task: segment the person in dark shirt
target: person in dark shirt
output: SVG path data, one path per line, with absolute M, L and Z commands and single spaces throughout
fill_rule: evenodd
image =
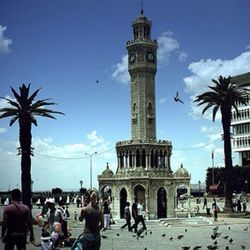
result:
M 5 245 L 5 250 L 14 250 L 15 245 L 18 250 L 26 250 L 27 232 L 30 231 L 30 240 L 34 245 L 35 243 L 33 230 L 31 212 L 29 208 L 25 204 L 20 203 L 21 199 L 21 192 L 18 188 L 11 191 L 11 195 L 12 201 L 9 205 L 4 208 L 3 215 L 3 220 L 1 238 Z
M 135 197 L 135 201 L 132 205 L 132 216 L 134 220 L 134 224 L 131 226 L 131 230 L 134 229 L 134 232 L 137 233 L 138 221 L 138 212 L 137 205 L 138 201 Z
M 82 248 L 84 249 L 93 250 L 99 250 L 101 245 L 100 231 L 103 226 L 103 214 L 98 204 L 97 200 L 97 196 L 95 192 L 92 192 L 90 196 L 90 203 L 85 207 L 81 208 L 81 213 L 78 220 L 83 221 L 85 218 L 85 227 L 84 229 L 82 238 L 80 240 L 82 244 Z

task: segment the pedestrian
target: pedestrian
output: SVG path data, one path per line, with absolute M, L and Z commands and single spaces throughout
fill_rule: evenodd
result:
M 120 228 L 123 229 L 127 226 L 128 226 L 128 231 L 132 231 L 131 226 L 131 218 L 130 207 L 130 203 L 128 202 L 126 202 L 126 205 L 124 209 L 124 217 L 126 221 L 126 223 Z
M 241 202 L 240 197 L 237 201 L 237 212 L 241 212 L 242 206 L 241 207 Z
M 104 230 L 111 229 L 111 225 L 110 220 L 111 209 L 110 209 L 108 201 L 105 201 L 103 205 L 103 209 L 104 223 Z
M 77 221 L 77 218 L 78 216 L 76 211 L 74 211 L 74 220 Z
M 143 205 L 143 201 L 141 199 L 137 206 L 138 216 L 138 225 L 141 221 L 143 228 L 142 226 L 143 230 L 146 230 L 147 229 L 144 218 L 144 214 L 145 210 Z
M 214 221 L 218 221 L 218 207 L 216 201 L 215 197 L 214 199 L 213 197 L 212 209 L 214 216 Z
M 84 200 L 83 207 L 85 207 L 89 204 L 90 200 L 90 192 L 88 191 L 86 191 L 84 195 Z
M 30 236 L 30 242 L 35 243 L 32 222 L 32 218 L 30 209 L 26 205 L 21 203 L 21 192 L 18 188 L 11 191 L 11 203 L 4 208 L 3 213 L 3 217 L 1 237 L 2 240 L 5 245 L 5 250 L 13 250 L 16 245 L 17 250 L 26 250 L 27 234 L 29 230 Z
M 80 213 L 79 220 L 82 221 L 85 219 L 85 227 L 83 232 L 83 236 L 81 237 L 80 241 L 82 245 L 82 249 L 95 250 L 99 250 L 101 245 L 101 242 L 100 231 L 103 226 L 103 214 L 101 209 L 98 204 L 97 200 L 97 196 L 95 192 L 92 192 L 90 196 L 90 202 L 87 206 L 82 208 Z
M 244 214 L 246 212 L 247 204 L 246 199 L 243 199 L 242 206 Z
M 60 241 L 63 243 L 68 240 L 68 232 L 67 219 L 70 215 L 69 216 L 69 212 L 66 206 L 63 205 L 65 204 L 63 200 L 60 200 L 58 203 L 59 207 L 56 209 L 55 216 L 55 222 L 59 222 L 61 224 Z
M 56 210 L 55 206 L 55 202 L 54 198 L 49 198 L 46 203 L 46 204 L 48 208 L 48 210 L 46 214 L 45 213 L 44 224 L 44 230 L 49 231 L 50 235 L 52 233 L 54 229 L 55 215 Z
M 206 208 L 207 210 L 207 194 L 205 191 L 204 196 L 203 209 L 205 209 Z
M 138 206 L 137 202 L 138 202 L 137 198 L 135 198 L 134 203 L 132 205 L 132 217 L 134 221 L 134 223 L 131 227 L 131 230 L 134 229 L 134 232 L 137 233 L 138 221 L 138 213 L 137 204 Z

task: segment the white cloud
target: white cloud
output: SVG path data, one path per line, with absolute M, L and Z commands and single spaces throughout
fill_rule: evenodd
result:
M 164 98 L 160 98 L 158 102 L 160 103 L 158 104 L 162 104 L 166 103 L 166 100 L 168 99 Z
M 158 52 L 158 58 L 159 62 L 167 61 L 169 59 L 170 55 L 172 52 L 178 50 L 180 46 L 178 41 L 173 38 L 173 32 L 167 31 L 163 33 L 162 33 L 158 39 L 158 43 L 159 47 Z
M 102 136 L 98 136 L 97 133 L 97 131 L 93 130 L 95 131 L 90 132 L 92 133 L 87 134 L 87 138 L 90 140 L 90 144 L 93 146 L 95 146 L 99 144 L 104 142 L 104 140 Z
M 186 52 L 180 52 L 179 56 L 179 60 L 180 62 L 184 62 L 187 58 L 188 56 Z
M 208 86 L 213 85 L 212 79 L 217 79 L 219 75 L 228 76 L 232 76 L 236 75 L 250 71 L 250 51 L 243 53 L 237 57 L 230 60 L 226 60 L 218 59 L 215 60 L 211 59 L 203 59 L 197 62 L 191 63 L 188 68 L 191 73 L 191 75 L 183 79 L 186 87 L 186 91 L 190 94 L 191 102 L 194 100 L 195 96 L 204 92 L 209 91 Z M 191 106 L 192 108 L 191 115 L 194 119 L 203 117 L 210 120 L 213 119 L 210 112 L 205 113 L 205 117 L 201 115 L 202 107 L 198 107 L 192 103 Z
M 8 130 L 5 128 L 1 128 L 0 126 L 0 134 L 3 133 L 4 133 Z
M 246 46 L 246 50 L 250 50 L 250 44 Z
M 130 79 L 130 77 L 128 71 L 128 55 L 124 55 L 123 57 L 122 55 L 122 61 L 114 66 L 114 71 L 112 75 L 112 77 L 120 82 L 124 83 L 128 83 Z
M 3 34 L 6 29 L 7 29 L 6 26 L 4 26 L 0 25 L 0 54 L 7 53 L 11 51 L 9 47 L 12 42 L 12 40 L 8 38 L 5 37 L 4 34 Z
M 94 130 L 86 135 L 86 142 L 61 145 L 56 145 L 52 138 L 45 138 L 33 137 L 32 145 L 34 148 L 34 157 L 32 157 L 32 166 L 31 170 L 32 174 L 32 180 L 34 180 L 34 190 L 50 190 L 58 185 L 64 187 L 65 190 L 77 190 L 79 187 L 79 180 L 83 180 L 85 187 L 89 187 L 90 179 L 89 171 L 90 163 L 89 156 L 86 156 L 85 153 L 99 152 L 93 157 L 93 183 L 94 187 L 98 187 L 97 180 L 97 175 L 101 174 L 106 166 L 106 162 L 109 162 L 110 168 L 115 172 L 116 162 L 116 156 L 114 146 L 108 141 L 107 141 Z M 20 156 L 17 156 L 16 148 L 17 148 L 19 144 L 18 142 L 0 141 L 0 156 L 1 160 L 0 173 L 1 178 L 0 187 L 1 190 L 7 190 L 9 186 L 12 188 L 16 187 L 17 182 L 20 186 Z M 58 178 L 60 175 L 60 181 Z
M 178 52 L 176 53 L 180 55 L 178 59 L 182 62 L 186 60 L 187 56 L 187 55 L 184 51 L 180 52 L 179 49 L 180 46 L 178 41 L 174 38 L 173 32 L 169 31 L 166 31 L 161 34 L 157 40 L 158 40 L 158 51 L 157 56 L 159 65 L 169 60 L 170 55 L 174 52 Z M 113 68 L 112 78 L 116 79 L 118 81 L 126 84 L 129 82 L 130 78 L 128 71 L 128 55 L 123 55 L 120 62 L 114 65 Z

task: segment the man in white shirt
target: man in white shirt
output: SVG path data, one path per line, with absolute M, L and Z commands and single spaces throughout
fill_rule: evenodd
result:
M 142 230 L 138 230 L 141 231 L 143 231 L 147 229 L 147 227 L 146 227 L 143 215 L 144 211 L 143 202 L 141 199 L 137 206 L 138 216 L 138 225 L 141 221 L 142 225 L 143 225 Z

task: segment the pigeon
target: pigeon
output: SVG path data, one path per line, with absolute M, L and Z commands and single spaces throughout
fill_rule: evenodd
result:
M 210 245 L 206 247 L 208 248 L 207 249 L 213 250 L 218 249 L 218 246 L 216 245 Z
M 179 235 L 178 234 L 177 239 L 181 239 L 185 236 L 183 235 Z
M 146 248 L 143 249 L 146 250 L 147 250 L 147 246 Z
M 233 241 L 232 237 L 231 239 L 230 237 L 229 243 L 232 243 Z
M 184 102 L 179 98 L 179 94 L 177 90 L 176 96 L 174 97 L 174 101 L 177 102 L 183 103 L 184 105 Z
M 225 249 L 228 250 L 229 250 L 229 246 L 226 246 Z
M 214 229 L 213 227 L 213 231 L 216 232 L 217 232 L 219 227 L 217 225 Z
M 152 235 L 152 231 L 150 231 L 150 235 Z
M 222 238 L 227 239 L 228 239 L 229 236 L 227 235 Z
M 115 235 L 120 236 L 120 234 L 118 233 Z
M 169 239 L 171 242 L 173 239 L 172 235 Z
M 228 226 L 228 230 L 231 230 L 230 226 L 229 228 Z
M 107 239 L 109 237 L 105 235 L 101 235 L 101 236 L 103 239 Z
M 241 244 L 241 249 L 246 249 L 246 246 Z
M 195 246 L 194 245 L 193 250 L 197 250 L 203 247 L 201 246 Z
M 187 232 L 187 229 L 185 229 L 185 232 Z
M 166 235 L 165 233 L 160 236 L 164 238 Z
M 244 230 L 243 228 L 243 231 L 247 231 L 248 229 L 248 228 L 247 226 Z
M 132 237 L 136 237 L 138 235 L 134 234 L 133 233 Z
M 181 247 L 183 250 L 187 250 L 190 249 L 190 246 L 185 246 Z
M 217 245 L 217 240 L 215 240 L 214 243 L 214 245 Z

